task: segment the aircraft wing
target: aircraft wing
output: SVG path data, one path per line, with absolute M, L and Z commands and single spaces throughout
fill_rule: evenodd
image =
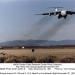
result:
M 75 12 L 73 11 L 67 11 L 66 13 L 70 15 L 71 15 L 75 14 Z
M 40 14 L 35 14 L 38 15 L 49 15 L 49 13 L 42 13 Z
M 62 13 L 60 11 L 58 12 L 51 12 L 47 13 L 35 14 L 38 15 L 50 15 L 48 16 L 55 15 Z
M 54 15 L 54 12 L 49 12 L 51 13 L 47 13 L 35 14 L 38 15 L 51 15 L 49 16 Z

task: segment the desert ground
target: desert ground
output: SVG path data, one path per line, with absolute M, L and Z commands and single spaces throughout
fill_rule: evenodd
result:
M 1 49 L 0 52 L 0 63 L 75 63 L 75 48 L 53 48 L 55 49 L 51 48 L 44 48 L 46 49 L 42 48 L 34 48 L 34 52 L 32 52 L 32 48 L 27 48 L 23 49 Z

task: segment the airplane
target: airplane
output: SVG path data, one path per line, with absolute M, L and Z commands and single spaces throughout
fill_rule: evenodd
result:
M 52 12 L 48 12 L 40 14 L 35 14 L 38 15 L 45 15 L 52 16 L 53 15 L 58 17 L 58 19 L 62 18 L 66 19 L 68 15 L 72 15 L 75 14 L 75 11 L 68 10 L 70 11 L 66 10 L 62 9 L 64 10 L 57 10 L 60 8 L 64 8 L 62 7 L 50 7 L 55 9 L 56 10 Z

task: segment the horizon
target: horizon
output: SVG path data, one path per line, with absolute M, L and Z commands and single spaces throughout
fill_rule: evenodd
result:
M 39 48 L 46 48 L 50 47 L 53 48 L 51 47 L 55 48 L 66 47 L 75 47 L 75 40 L 63 40 L 59 41 L 49 40 L 14 40 L 12 41 L 1 42 L 0 45 L 0 49 L 3 49 L 7 47 L 10 48 L 15 47 L 13 48 L 17 47 L 20 48 L 18 47 L 22 48 L 23 46 L 27 48 L 34 48 L 32 47 Z
M 4 41 L 2 42 L 6 42 L 17 41 L 75 41 L 75 40 L 71 40 L 67 39 L 63 40 L 37 40 L 30 39 L 26 40 L 14 40 Z M 1 41 L 0 43 L 2 43 Z

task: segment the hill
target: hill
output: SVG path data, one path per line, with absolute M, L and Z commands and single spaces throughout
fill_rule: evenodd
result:
M 75 45 L 75 40 L 65 40 L 57 41 L 53 41 L 49 40 L 51 41 L 47 40 L 12 40 L 14 41 L 9 41 L 0 43 L 0 46 L 50 46 L 63 45 Z

